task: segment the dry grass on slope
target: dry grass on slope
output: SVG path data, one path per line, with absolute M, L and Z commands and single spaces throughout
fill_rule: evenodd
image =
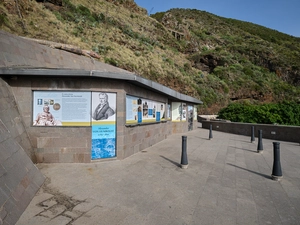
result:
M 164 44 L 162 38 L 169 39 L 175 38 L 168 31 L 157 25 L 158 21 L 148 16 L 142 9 L 141 12 L 102 0 L 78 0 L 66 1 L 62 7 L 44 3 L 39 3 L 35 1 L 24 0 L 12 1 L 5 0 L 0 5 L 1 13 L 7 15 L 8 22 L 0 28 L 16 35 L 73 45 L 83 49 L 92 50 L 98 52 L 101 56 L 100 61 L 105 62 L 130 71 L 147 78 L 161 83 L 183 93 L 197 96 L 196 91 L 192 88 L 193 80 L 179 71 L 189 62 L 183 54 Z M 87 9 L 92 13 L 102 19 L 101 21 L 93 22 L 88 21 L 86 17 L 82 15 L 73 13 L 74 20 L 67 20 L 62 17 L 63 13 L 70 9 L 70 6 L 82 6 Z M 192 74 L 198 72 L 191 69 Z

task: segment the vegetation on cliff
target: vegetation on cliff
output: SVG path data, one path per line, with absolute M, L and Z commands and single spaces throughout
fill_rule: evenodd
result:
M 5 0 L 0 2 L 0 28 L 17 35 L 75 45 L 84 49 L 92 49 L 102 56 L 99 60 L 127 70 L 149 79 L 165 85 L 182 93 L 201 99 L 205 103 L 200 109 L 200 113 L 216 113 L 222 108 L 233 102 L 246 101 L 253 103 L 278 103 L 283 101 L 300 102 L 300 39 L 283 33 L 250 23 L 221 17 L 203 11 L 191 9 L 174 9 L 148 16 L 147 11 L 135 4 L 134 0 L 52 0 L 39 2 L 26 0 L 11 1 Z
M 300 126 L 300 104 L 293 102 L 289 102 L 285 101 L 281 103 L 268 103 L 253 105 L 246 101 L 245 102 L 233 103 L 229 104 L 227 107 L 220 110 L 218 116 L 219 119 L 225 119 L 234 122 L 255 123 L 268 124 L 291 125 Z

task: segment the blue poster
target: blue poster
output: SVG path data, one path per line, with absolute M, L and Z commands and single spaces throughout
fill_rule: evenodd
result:
M 109 158 L 116 157 L 116 149 L 115 142 L 116 144 L 115 137 L 115 126 L 114 124 L 112 125 L 93 125 L 92 128 L 92 146 L 91 159 Z
M 156 112 L 156 121 L 159 122 L 160 120 L 160 112 Z
M 140 111 L 138 111 L 138 123 L 141 123 L 142 121 L 142 112 Z

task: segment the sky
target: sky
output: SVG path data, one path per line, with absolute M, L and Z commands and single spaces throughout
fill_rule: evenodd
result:
M 147 9 L 149 15 L 158 12 L 164 12 L 172 8 L 183 8 L 196 9 L 208 12 L 218 16 L 240 20 L 253 23 L 267 27 L 296 37 L 300 37 L 300 0 L 133 0 L 141 7 Z

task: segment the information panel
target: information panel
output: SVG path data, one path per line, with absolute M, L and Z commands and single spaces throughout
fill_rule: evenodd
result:
M 182 113 L 182 103 L 180 102 L 172 102 L 172 121 L 178 122 L 181 121 Z
M 91 92 L 71 92 L 49 91 L 33 91 L 33 126 L 90 126 L 91 124 L 90 114 L 91 106 Z
M 181 106 L 182 106 L 181 111 L 181 115 L 182 121 L 186 121 L 187 119 L 188 114 L 187 116 L 188 113 L 187 112 L 187 107 L 186 103 L 182 103 Z
M 153 101 L 148 99 L 139 98 L 134 96 L 127 95 L 126 98 L 126 123 L 129 123 L 158 122 L 166 119 L 165 104 L 160 102 Z
M 197 120 L 197 114 L 198 116 L 197 111 L 197 105 L 194 105 L 194 120 Z
M 188 120 L 188 129 L 189 131 L 193 129 L 193 124 L 194 120 L 193 116 L 194 112 L 194 106 L 188 105 L 187 109 L 188 108 L 187 114 Z
M 92 144 L 91 159 L 95 159 L 108 158 L 116 157 L 116 93 L 92 92 Z
M 167 119 L 170 120 L 171 118 L 171 106 L 169 103 L 167 106 Z

